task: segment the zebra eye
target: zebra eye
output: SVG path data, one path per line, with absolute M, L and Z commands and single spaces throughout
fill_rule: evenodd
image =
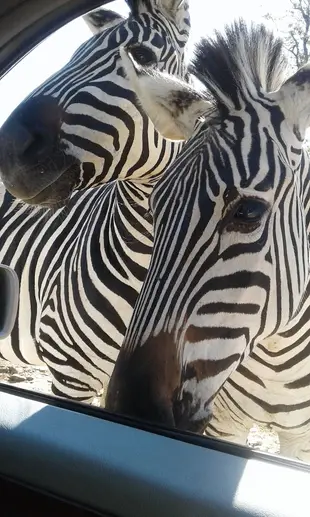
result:
M 260 200 L 255 198 L 243 198 L 234 208 L 229 220 L 227 228 L 230 231 L 235 230 L 245 232 L 245 233 L 253 231 L 257 228 L 260 222 L 268 207 L 265 201 Z
M 157 58 L 155 53 L 150 49 L 147 47 L 143 45 L 138 45 L 140 46 L 134 46 L 129 48 L 129 51 L 132 56 L 137 63 L 143 66 L 149 66 L 157 62 Z
M 251 222 L 256 222 L 261 219 L 266 210 L 266 204 L 260 200 L 254 199 L 247 200 L 242 200 L 238 205 L 236 210 L 234 214 L 234 218 L 241 222 L 248 222 L 253 223 Z

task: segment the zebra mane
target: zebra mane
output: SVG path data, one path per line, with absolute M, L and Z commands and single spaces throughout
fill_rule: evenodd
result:
M 191 73 L 198 78 L 211 94 L 218 107 L 223 106 L 230 109 L 240 109 L 240 93 L 244 96 L 247 92 L 256 97 L 261 89 L 267 92 L 276 90 L 283 84 L 289 73 L 289 67 L 288 62 L 284 54 L 282 40 L 276 37 L 262 24 L 251 24 L 249 27 L 243 19 L 238 19 L 233 24 L 225 26 L 224 32 L 214 31 L 216 36 L 202 39 L 196 46 L 190 69 Z

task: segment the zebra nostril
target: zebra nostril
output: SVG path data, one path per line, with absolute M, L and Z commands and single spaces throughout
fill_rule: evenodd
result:
M 19 157 L 24 159 L 33 161 L 40 158 L 45 156 L 48 152 L 50 148 L 51 141 L 46 133 L 37 131 L 32 132 L 28 132 L 28 138 L 24 140 L 23 150 L 21 147 Z
M 0 135 L 2 143 L 2 147 L 9 155 L 7 159 L 3 155 L 2 159 L 1 168 L 6 174 L 10 174 L 14 168 L 25 165 L 35 165 L 52 154 L 55 142 L 59 133 L 62 117 L 62 110 L 57 104 L 55 100 L 44 96 L 31 99 L 27 101 L 19 107 L 13 113 L 1 128 Z
M 34 144 L 35 138 L 33 134 L 28 130 L 26 126 L 17 122 L 6 125 L 6 140 L 10 142 L 17 156 L 21 157 L 26 154 L 30 147 Z
M 34 128 L 28 129 L 26 125 L 17 122 L 12 124 L 13 128 L 7 128 L 6 137 L 11 143 L 16 157 L 21 163 L 34 163 L 49 154 L 53 142 L 47 132 L 43 129 Z

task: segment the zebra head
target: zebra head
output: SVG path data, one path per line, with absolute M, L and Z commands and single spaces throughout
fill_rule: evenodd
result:
M 248 27 L 241 19 L 212 38 L 203 40 L 197 46 L 191 69 L 200 82 L 196 89 L 166 74 L 153 73 L 142 69 L 123 51 L 125 68 L 134 85 L 143 105 L 161 133 L 170 138 L 185 139 L 192 135 L 173 164 L 156 185 L 149 201 L 155 227 L 154 247 L 151 263 L 109 385 L 107 407 L 113 410 L 195 431 L 202 431 L 212 415 L 213 400 L 230 375 L 253 349 L 287 331 L 299 312 L 309 277 L 309 252 L 308 237 L 310 189 L 308 158 L 302 146 L 305 131 L 310 122 L 310 67 L 306 66 L 290 77 L 280 42 L 262 25 Z
M 108 181 L 131 178 L 139 180 L 160 174 L 173 159 L 179 148 L 179 144 L 164 141 L 142 110 L 123 70 L 119 52 L 120 46 L 125 46 L 138 63 L 170 72 L 181 77 L 185 76 L 184 49 L 187 40 L 190 26 L 187 0 L 126 0 L 131 10 L 127 19 L 111 11 L 103 9 L 97 10 L 84 17 L 94 35 L 77 50 L 67 65 L 34 91 L 11 115 L 0 131 L 0 169 L 3 183 L 11 194 L 30 204 L 58 207 L 64 204 L 73 190 L 88 188 Z

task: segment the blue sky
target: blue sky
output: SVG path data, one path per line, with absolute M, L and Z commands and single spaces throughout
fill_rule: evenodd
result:
M 0 82 L 0 126 L 17 105 L 35 88 L 67 62 L 80 44 L 91 36 L 90 31 L 81 18 L 75 20 L 56 32 L 40 44 L 7 74 Z M 281 0 L 281 10 L 279 8 L 280 0 L 219 0 L 215 3 L 208 0 L 189 0 L 192 23 L 192 30 L 190 42 L 190 49 L 197 39 L 216 28 L 220 28 L 223 24 L 231 21 L 238 16 L 242 16 L 247 19 L 257 21 L 265 13 L 270 10 L 283 12 L 285 0 Z M 107 7 L 125 15 L 128 11 L 124 0 L 116 0 Z

